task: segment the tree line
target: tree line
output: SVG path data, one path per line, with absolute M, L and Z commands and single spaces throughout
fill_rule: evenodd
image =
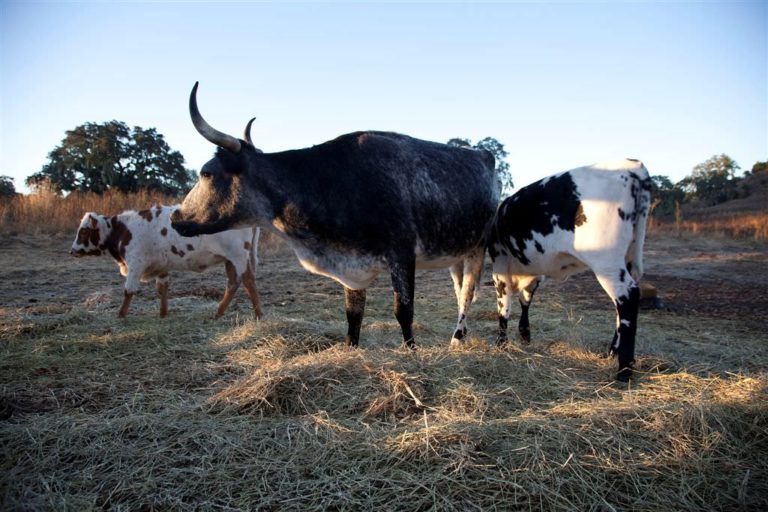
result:
M 659 175 L 652 177 L 652 194 L 655 214 L 663 216 L 672 215 L 684 203 L 700 206 L 712 206 L 730 200 L 749 195 L 750 191 L 744 180 L 750 176 L 761 173 L 768 177 L 768 161 L 754 163 L 752 170 L 746 170 L 741 177 L 736 174 L 742 169 L 732 158 L 725 154 L 715 155 L 694 167 L 692 173 L 675 184 L 667 176 Z
M 186 168 L 181 153 L 170 148 L 163 136 L 153 128 L 145 129 L 137 126 L 131 129 L 123 122 L 114 120 L 102 123 L 86 123 L 66 132 L 63 141 L 48 154 L 48 161 L 41 170 L 26 178 L 25 184 L 34 190 L 48 190 L 56 193 L 69 192 L 88 192 L 102 194 L 109 190 L 131 193 L 143 190 L 175 196 L 180 196 L 188 192 L 195 181 L 195 172 Z M 504 188 L 511 191 L 513 184 L 503 144 L 491 137 L 487 137 L 474 144 L 468 139 L 455 138 L 448 141 L 449 145 L 473 147 L 490 151 L 496 159 L 496 170 Z M 0 196 L 14 196 L 16 192 L 12 178 L 0 175 Z
M 48 155 L 48 162 L 37 172 L 28 177 L 24 182 L 33 190 L 44 188 L 56 192 L 89 192 L 101 194 L 109 190 L 131 193 L 143 190 L 176 196 L 184 195 L 195 182 L 195 172 L 185 167 L 184 159 L 179 151 L 172 150 L 163 137 L 155 128 L 128 127 L 126 123 L 114 120 L 102 123 L 86 123 L 66 132 L 64 139 Z M 736 176 L 741 167 L 726 154 L 716 155 L 694 167 L 692 173 L 677 183 L 673 183 L 667 176 L 657 175 L 652 177 L 655 214 L 670 215 L 683 203 L 712 205 L 749 194 L 749 190 L 743 185 L 743 179 L 752 174 L 768 172 L 768 162 L 758 162 L 742 176 Z M 496 172 L 505 194 L 511 193 L 514 185 L 504 145 L 493 137 L 487 137 L 473 144 L 468 138 L 449 139 L 448 144 L 490 151 L 496 159 Z M 16 192 L 12 178 L 0 175 L 0 196 L 14 196 Z

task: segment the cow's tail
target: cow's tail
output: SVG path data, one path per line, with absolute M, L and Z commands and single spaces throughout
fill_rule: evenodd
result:
M 251 251 L 249 261 L 250 266 L 253 273 L 255 275 L 257 267 L 258 261 L 258 247 L 260 235 L 260 227 L 253 227 L 252 232 Z
M 643 252 L 651 201 L 651 180 L 649 172 L 642 163 L 639 163 L 639 168 L 633 171 L 635 212 L 634 218 L 633 235 L 633 247 L 631 250 L 630 260 L 632 263 L 630 271 L 633 278 L 637 283 L 641 279 L 644 271 L 643 262 Z

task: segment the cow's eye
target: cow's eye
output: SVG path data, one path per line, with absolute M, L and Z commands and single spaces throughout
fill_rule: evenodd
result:
M 200 171 L 200 174 L 201 178 L 208 179 L 209 179 L 212 177 L 212 173 L 208 171 Z

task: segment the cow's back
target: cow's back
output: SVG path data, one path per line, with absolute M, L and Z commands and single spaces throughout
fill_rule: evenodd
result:
M 307 234 L 323 243 L 346 247 L 365 253 L 386 254 L 392 247 L 404 244 L 418 244 L 420 250 L 427 255 L 458 254 L 477 244 L 487 223 L 491 218 L 498 199 L 492 155 L 485 152 L 425 141 L 398 134 L 379 132 L 357 132 L 306 150 L 292 151 L 272 155 L 277 161 L 292 169 L 295 180 L 284 185 L 289 189 L 285 195 L 293 198 L 293 204 L 279 205 L 277 209 L 293 209 L 300 218 Z
M 596 164 L 574 169 L 548 177 L 528 185 L 504 201 L 499 207 L 492 226 L 489 247 L 493 257 L 508 255 L 511 272 L 523 275 L 547 275 L 560 277 L 588 268 L 593 264 L 592 255 L 623 248 L 629 261 L 633 257 L 627 253 L 635 246 L 634 241 L 644 239 L 645 218 L 639 219 L 640 215 L 647 215 L 647 202 L 644 187 L 649 179 L 648 172 L 640 161 L 622 160 L 612 163 Z

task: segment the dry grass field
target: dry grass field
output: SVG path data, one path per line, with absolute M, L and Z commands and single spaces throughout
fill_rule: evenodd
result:
M 145 284 L 126 319 L 117 319 L 122 279 L 108 258 L 69 258 L 70 235 L 6 234 L 0 236 L 0 502 L 1 510 L 533 510 L 592 511 L 635 510 L 768 510 L 768 246 L 763 242 L 688 235 L 652 234 L 646 248 L 647 279 L 658 287 L 665 309 L 640 311 L 637 380 L 630 386 L 614 384 L 615 362 L 598 357 L 613 335 L 614 315 L 608 300 L 590 275 L 542 285 L 531 309 L 532 345 L 497 349 L 490 344 L 496 327 L 493 288 L 486 285 L 470 316 L 471 338 L 464 349 L 452 350 L 447 345 L 455 319 L 455 304 L 447 270 L 417 273 L 416 333 L 419 349 L 412 353 L 401 348 L 399 328 L 393 316 L 388 279 L 381 277 L 370 291 L 359 350 L 340 347 L 345 331 L 343 296 L 337 283 L 306 273 L 284 247 L 264 248 L 257 276 L 266 316 L 253 321 L 242 289 L 224 318 L 214 319 L 216 301 L 225 286 L 224 270 L 171 276 L 170 316 L 161 320 L 153 284 Z

